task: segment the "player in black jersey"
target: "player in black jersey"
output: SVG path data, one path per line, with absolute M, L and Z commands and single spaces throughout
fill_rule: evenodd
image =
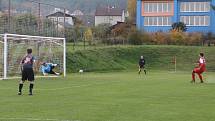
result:
M 22 78 L 19 84 L 19 90 L 18 95 L 22 95 L 22 90 L 24 82 L 27 80 L 30 82 L 29 89 L 29 95 L 33 95 L 32 90 L 33 90 L 34 82 L 35 77 L 34 79 L 34 77 L 33 64 L 35 60 L 34 56 L 32 54 L 32 49 L 27 49 L 27 53 L 22 60 L 20 64 L 21 64 L 22 68 Z
M 146 73 L 145 66 L 146 62 L 143 56 L 141 56 L 139 60 L 139 69 L 138 73 L 140 74 L 142 70 L 143 69 L 146 75 Z

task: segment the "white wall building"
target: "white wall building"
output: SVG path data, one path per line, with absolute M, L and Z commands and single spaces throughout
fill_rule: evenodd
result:
M 59 23 L 57 24 L 62 23 L 64 23 L 64 15 L 65 17 L 65 25 L 69 25 L 74 26 L 74 20 L 72 15 L 66 13 L 64 14 L 63 12 L 57 11 L 59 12 L 56 12 L 47 16 L 46 17 L 51 20 L 55 23 Z
M 116 22 L 125 22 L 125 11 L 122 9 L 111 7 L 100 7 L 96 9 L 95 18 L 95 26 L 99 25 L 100 24 L 109 24 L 114 25 L 118 23 Z

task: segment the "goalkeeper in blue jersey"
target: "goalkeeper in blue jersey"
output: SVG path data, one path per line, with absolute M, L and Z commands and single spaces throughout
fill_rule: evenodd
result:
M 53 71 L 53 69 L 59 64 L 48 63 L 44 63 L 46 62 L 42 63 L 41 67 L 41 71 L 45 77 L 46 76 L 49 74 L 59 75 L 61 74 Z

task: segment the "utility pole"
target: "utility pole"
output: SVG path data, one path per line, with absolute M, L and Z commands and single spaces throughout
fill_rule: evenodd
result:
M 0 11 L 3 9 L 1 8 L 2 6 L 1 7 L 2 3 L 2 0 L 0 0 Z
M 8 28 L 7 32 L 11 33 L 10 32 L 10 31 L 11 17 L 11 0 L 9 0 L 8 3 Z
M 63 35 L 65 39 L 66 35 L 66 9 L 64 7 L 64 24 L 63 22 L 64 26 L 63 24 L 64 28 L 64 32 Z
M 40 36 L 41 33 L 41 11 L 40 13 L 41 9 L 41 4 L 39 0 L 38 7 L 38 20 L 39 18 L 38 23 L 38 32 Z

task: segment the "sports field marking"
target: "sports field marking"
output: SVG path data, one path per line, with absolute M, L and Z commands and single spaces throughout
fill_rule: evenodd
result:
M 73 85 L 69 87 L 56 88 L 50 89 L 41 89 L 39 88 L 34 90 L 37 91 L 51 91 L 62 90 L 74 88 L 87 87 L 93 86 L 96 85 L 102 85 L 107 84 L 107 82 L 105 83 L 99 83 L 95 84 L 94 82 L 94 84 L 80 85 Z M 14 90 L 14 88 L 0 88 L 0 90 Z M 118 81 L 113 81 L 116 82 Z
M 80 87 L 89 87 L 95 85 L 104 85 L 102 84 L 90 84 L 86 85 L 75 85 L 68 87 L 57 88 L 51 89 L 34 89 L 37 90 L 42 90 L 40 91 L 45 90 L 50 91 L 61 90 L 70 89 L 75 87 L 79 88 Z
M 81 121 L 79 120 L 69 120 L 55 119 L 48 119 L 34 118 L 0 118 L 0 120 L 8 120 L 6 121 L 11 120 L 21 120 L 24 121 L 22 120 L 27 121 Z
M 62 76 L 35 76 L 35 78 L 60 78 Z M 7 78 L 7 80 L 14 79 L 21 79 L 21 77 L 11 77 Z M 5 80 L 2 78 L 0 78 L 0 80 Z

